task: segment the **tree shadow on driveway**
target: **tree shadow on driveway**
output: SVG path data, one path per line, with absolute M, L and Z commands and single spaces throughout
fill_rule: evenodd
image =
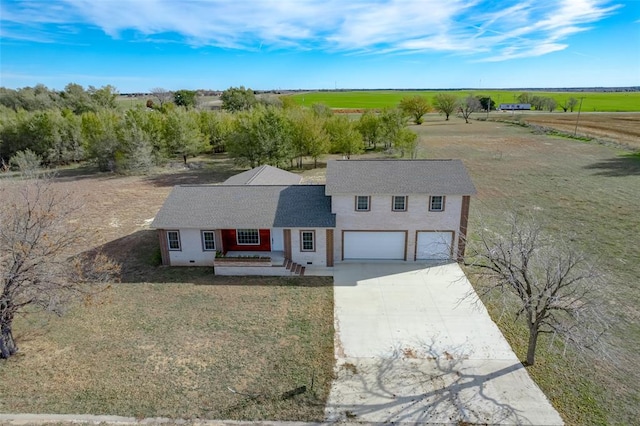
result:
M 562 420 L 548 402 L 542 393 L 532 382 L 522 364 L 511 360 L 486 360 L 470 359 L 465 353 L 454 350 L 441 352 L 429 347 L 425 358 L 416 358 L 413 349 L 407 348 L 396 352 L 395 356 L 384 358 L 346 358 L 338 361 L 335 380 L 326 410 L 327 421 L 341 421 L 400 424 L 561 424 Z

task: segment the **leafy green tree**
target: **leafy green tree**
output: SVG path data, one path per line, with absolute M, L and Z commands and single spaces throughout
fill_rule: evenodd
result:
M 325 121 L 325 129 L 329 137 L 331 149 L 332 153 L 340 153 L 348 159 L 353 155 L 362 153 L 364 150 L 364 142 L 361 135 L 357 130 L 355 124 L 346 117 L 342 115 L 335 115 Z
M 545 97 L 544 97 L 536 95 L 531 97 L 530 96 L 529 103 L 530 103 L 533 110 L 543 110 L 545 105 Z
M 98 89 L 93 86 L 89 86 L 87 91 L 92 100 L 94 104 L 101 108 L 114 109 L 118 108 L 117 101 L 118 93 L 116 88 L 110 85 L 106 85 Z
M 323 155 L 328 153 L 330 144 L 329 137 L 324 127 L 324 119 L 317 116 L 311 111 L 298 108 L 293 110 L 289 115 L 292 127 L 292 145 L 293 153 L 297 159 L 297 167 L 302 168 L 302 160 L 304 156 L 311 156 L 314 160 L 314 167 L 317 167 L 317 160 Z
M 238 87 L 231 87 L 225 90 L 221 95 L 222 105 L 222 109 L 232 112 L 244 111 L 252 108 L 257 102 L 257 100 L 253 90 L 242 86 Z
M 490 97 L 484 96 L 479 96 L 478 99 L 480 103 L 482 111 L 483 110 L 488 111 L 495 110 L 495 103 Z
M 181 155 L 186 165 L 188 156 L 195 156 L 205 151 L 208 145 L 204 135 L 200 131 L 198 116 L 196 112 L 186 110 L 182 108 L 176 108 L 175 110 L 167 114 L 164 123 L 164 139 L 169 152 L 174 155 Z
M 116 154 L 120 148 L 120 141 L 118 135 L 120 127 L 120 115 L 114 111 L 108 110 L 101 110 L 97 112 L 89 112 L 82 115 L 82 134 L 87 144 L 89 158 L 95 160 L 100 171 L 116 171 Z
M 199 120 L 200 130 L 205 136 L 215 153 L 225 152 L 226 148 L 226 142 L 233 130 L 234 122 L 234 117 L 230 114 L 226 112 L 210 111 L 200 111 Z
M 141 129 L 147 136 L 152 146 L 152 150 L 155 162 L 159 163 L 173 154 L 165 142 L 164 123 L 166 118 L 165 114 L 158 111 L 149 111 L 142 108 L 134 108 L 126 111 L 125 116 L 126 127 L 131 127 L 135 126 Z
M 197 92 L 190 90 L 186 90 L 182 89 L 184 90 L 179 90 L 174 93 L 174 102 L 176 106 L 182 106 L 186 108 L 195 108 L 197 105 Z
M 285 96 L 280 96 L 280 99 L 282 103 L 282 108 L 285 109 L 295 109 L 300 108 L 300 106 L 295 99 L 295 98 L 289 95 L 283 95 Z
M 401 157 L 405 157 L 406 154 L 409 154 L 410 158 L 414 160 L 417 156 L 418 138 L 416 133 L 412 131 L 408 128 L 404 127 L 397 133 L 394 142 L 394 146 L 401 152 Z
M 329 118 L 334 115 L 333 114 L 333 110 L 331 108 L 324 104 L 320 103 L 314 103 L 311 107 L 312 111 L 318 116 L 324 118 Z
M 61 94 L 64 106 L 70 109 L 76 114 L 80 114 L 97 110 L 96 105 L 89 93 L 81 85 L 74 83 L 69 83 Z
M 283 110 L 269 106 L 258 105 L 249 111 L 242 111 L 237 115 L 236 126 L 229 139 L 228 152 L 237 163 L 254 167 L 264 164 L 270 164 L 276 166 L 283 166 L 295 156 L 292 144 L 292 129 L 289 121 Z
M 49 109 L 63 106 L 62 100 L 60 96 L 57 92 L 50 90 L 41 83 L 33 87 L 26 87 L 15 90 L 0 87 L 0 104 L 16 111 L 23 109 L 29 111 L 35 111 Z
M 440 93 L 435 95 L 433 101 L 434 108 L 440 113 L 445 115 L 445 120 L 448 121 L 451 114 L 456 110 L 457 104 L 457 99 L 455 95 L 448 93 Z
M 264 163 L 266 156 L 260 139 L 256 137 L 259 131 L 254 114 L 250 111 L 239 111 L 235 123 L 234 128 L 229 137 L 227 148 L 229 154 L 238 165 L 247 166 L 253 168 Z
M 523 92 L 517 97 L 518 103 L 532 104 L 532 96 L 531 94 L 527 92 Z
M 61 113 L 62 120 L 60 132 L 61 137 L 57 143 L 49 147 L 46 156 L 47 162 L 53 164 L 67 164 L 84 160 L 86 157 L 86 149 L 84 140 L 82 134 L 82 121 L 81 117 L 74 114 L 71 111 L 67 110 Z
M 20 171 L 23 175 L 31 178 L 36 176 L 42 164 L 42 158 L 34 152 L 29 149 L 24 150 L 26 151 L 20 151 L 15 154 L 10 160 L 10 164 L 16 166 Z
M 578 103 L 577 99 L 573 97 L 566 99 L 561 105 L 560 103 L 560 108 L 564 111 L 562 112 L 567 112 L 568 109 L 572 112 L 573 112 Z
M 382 142 L 384 134 L 383 129 L 383 124 L 381 118 L 373 110 L 366 110 L 360 117 L 357 124 L 357 128 L 367 145 L 375 149 L 377 148 L 377 144 Z
M 381 139 L 387 149 L 391 147 L 397 138 L 397 134 L 406 126 L 406 120 L 402 111 L 396 108 L 386 108 L 380 114 L 380 121 L 382 125 L 381 130 Z
M 399 109 L 404 113 L 409 116 L 413 118 L 414 122 L 418 125 L 422 124 L 423 120 L 422 117 L 430 110 L 430 106 L 428 100 L 422 96 L 417 95 L 412 97 L 406 97 L 402 98 L 399 104 Z
M 549 112 L 553 112 L 557 107 L 557 101 L 554 99 L 550 97 L 545 97 L 543 105 L 544 105 L 544 109 L 548 110 Z
M 29 128 L 32 142 L 31 148 L 39 155 L 43 157 L 47 157 L 50 150 L 62 145 L 62 141 L 64 129 L 64 122 L 59 110 L 48 110 L 44 111 L 39 111 L 33 114 L 29 124 Z
M 120 148 L 116 155 L 116 166 L 119 171 L 124 171 L 138 173 L 144 173 L 149 171 L 155 165 L 153 147 L 148 134 L 134 122 L 125 120 L 125 124 L 122 128 L 120 134 Z
M 274 166 L 279 167 L 285 164 L 294 157 L 292 146 L 292 131 L 290 122 L 284 112 L 278 108 L 269 106 L 267 107 L 256 108 L 256 112 L 259 120 L 258 125 L 261 130 L 258 134 L 262 140 L 262 144 L 265 149 L 266 158 L 268 163 Z

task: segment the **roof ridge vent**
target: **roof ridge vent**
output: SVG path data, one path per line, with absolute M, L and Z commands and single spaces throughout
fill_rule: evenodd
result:
M 266 169 L 267 165 L 263 165 L 261 166 L 260 166 L 258 171 L 245 183 L 248 184 L 249 184 L 254 180 Z

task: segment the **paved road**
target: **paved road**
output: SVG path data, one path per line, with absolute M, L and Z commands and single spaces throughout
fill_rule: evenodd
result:
M 337 376 L 331 391 L 326 412 L 328 421 L 344 420 L 379 423 L 391 422 L 428 424 L 473 423 L 557 425 L 564 422 L 529 376 L 473 291 L 463 272 L 456 263 L 429 267 L 422 265 L 379 263 L 373 264 L 356 264 L 344 263 L 335 267 L 334 276 Z

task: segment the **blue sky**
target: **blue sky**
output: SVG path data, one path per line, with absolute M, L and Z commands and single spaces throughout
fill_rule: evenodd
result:
M 615 86 L 640 86 L 640 0 L 478 0 L 472 1 L 450 0 L 0 0 L 0 86 L 15 88 L 41 83 L 59 90 L 70 82 L 97 87 L 112 83 L 121 92 L 145 92 L 157 87 L 168 89 L 221 89 L 243 85 L 254 89 L 413 88 L 491 88 Z

